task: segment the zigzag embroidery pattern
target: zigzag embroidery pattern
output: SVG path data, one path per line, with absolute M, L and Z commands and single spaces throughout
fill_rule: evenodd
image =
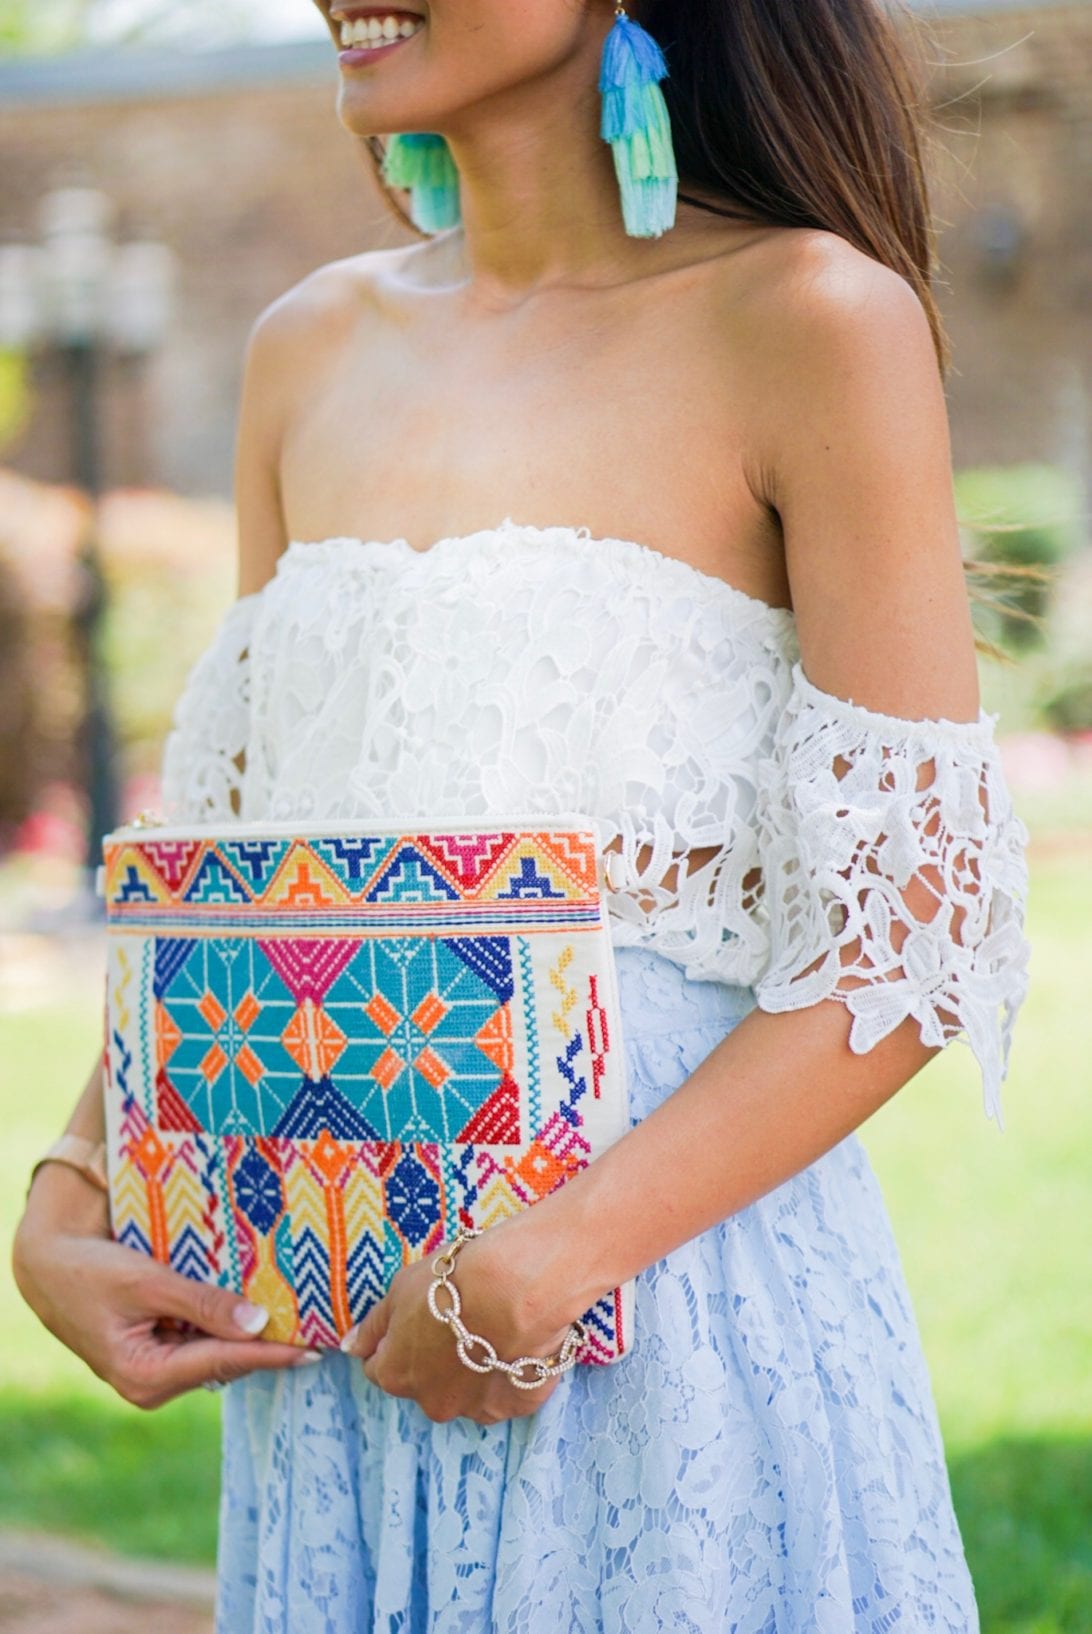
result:
M 429 833 L 353 838 L 304 838 L 275 840 L 209 838 L 184 842 L 146 838 L 105 847 L 105 892 L 108 914 L 115 919 L 136 912 L 203 905 L 230 910 L 251 907 L 295 914 L 397 903 L 455 904 L 463 914 L 479 906 L 519 903 L 527 912 L 536 901 L 578 910 L 597 905 L 598 895 L 594 837 L 556 830 L 508 832 L 486 835 Z
M 610 940 L 601 916 L 593 835 L 558 829 L 543 831 L 156 839 L 154 833 L 104 847 L 108 930 L 105 1078 L 109 1107 L 111 1199 L 115 1236 L 193 1278 L 233 1288 L 271 1311 L 266 1337 L 330 1347 L 382 1296 L 399 1268 L 432 1255 L 459 1225 L 488 1227 L 533 1205 L 581 1170 L 628 1125 L 622 1071 L 605 1001 Z M 586 1312 L 581 1362 L 608 1363 L 630 1348 L 617 1289 Z

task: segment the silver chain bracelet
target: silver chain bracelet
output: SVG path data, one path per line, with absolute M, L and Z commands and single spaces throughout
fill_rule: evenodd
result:
M 455 1329 L 456 1348 L 460 1361 L 479 1374 L 497 1370 L 507 1372 L 513 1385 L 522 1389 L 535 1389 L 547 1379 L 562 1374 L 575 1364 L 577 1348 L 585 1336 L 585 1326 L 578 1320 L 574 1320 L 558 1354 L 546 1357 L 524 1356 L 510 1362 L 500 1359 L 491 1343 L 482 1336 L 469 1333 L 461 1319 L 461 1302 L 458 1290 L 450 1279 L 456 1254 L 466 1241 L 482 1234 L 483 1228 L 468 1228 L 460 1226 L 455 1237 L 438 1252 L 432 1262 L 433 1279 L 428 1288 L 428 1305 L 433 1317 Z M 452 1301 L 446 1310 L 439 1309 L 436 1302 L 437 1291 L 442 1286 Z M 475 1345 L 484 1353 L 484 1361 L 475 1360 L 468 1352 Z M 535 1376 L 529 1378 L 517 1376 L 529 1367 Z

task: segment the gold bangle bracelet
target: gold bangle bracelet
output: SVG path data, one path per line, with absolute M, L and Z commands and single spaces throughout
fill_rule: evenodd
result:
M 27 1195 L 39 1170 L 47 1163 L 60 1163 L 75 1170 L 102 1192 L 109 1193 L 109 1188 L 104 1141 L 97 1142 L 71 1134 L 64 1134 L 33 1164 L 27 1186 Z

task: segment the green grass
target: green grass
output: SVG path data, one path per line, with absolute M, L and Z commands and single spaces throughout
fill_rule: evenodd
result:
M 861 1131 L 887 1199 L 925 1344 L 947 1449 L 954 1499 L 981 1607 L 983 1634 L 1090 1634 L 1092 1623 L 1092 1349 L 1088 1329 L 1087 1225 L 1092 1201 L 1092 1083 L 1081 958 L 1092 913 L 1092 873 L 1084 856 L 1033 855 L 1029 929 L 1033 987 L 1019 1022 L 1005 1097 L 1005 1132 L 985 1118 L 974 1060 L 961 1044 L 949 1049 L 874 1116 Z M 134 1551 L 198 1562 L 212 1559 L 215 1528 L 218 1402 L 200 1391 L 149 1416 L 126 1407 L 40 1328 L 5 1276 L 0 1281 L 0 1318 L 5 1336 L 0 1406 L 0 1523 L 46 1527 Z M 0 1021 L 10 1092 L 0 1166 L 2 1219 L 11 1235 L 28 1164 L 61 1124 L 94 1056 L 100 1015 L 93 1003 L 24 1012 Z
M 0 1318 L 5 1336 L 0 1377 L 0 1525 L 42 1528 L 107 1543 L 127 1552 L 200 1562 L 212 1560 L 216 1531 L 218 1400 L 204 1392 L 194 1392 L 154 1414 L 141 1413 L 127 1405 L 42 1328 L 13 1285 L 6 1250 L 0 1284 Z M 30 1165 L 62 1126 L 94 1059 L 102 1012 L 94 1002 L 36 1009 L 0 1018 L 0 1042 L 11 1088 L 5 1097 L 5 1140 L 0 1148 L 0 1215 L 5 1243 L 10 1243 Z
M 1092 870 L 1077 853 L 1033 858 L 1028 924 L 1032 985 L 1018 1022 L 1004 1098 L 1004 1132 L 984 1116 L 977 1070 L 968 1050 L 956 1043 L 869 1120 L 860 1131 L 886 1196 L 929 1362 L 948 1455 L 954 1501 L 981 1606 L 983 1634 L 1087 1634 L 1092 1628 L 1092 1341 L 1088 1316 L 1088 1222 L 1092 1214 L 1092 1071 L 1086 1027 L 1087 928 L 1092 921 Z
M 86 1388 L 82 1380 L 74 1389 L 59 1382 L 45 1389 L 17 1385 L 0 1390 L 0 1462 L 7 1475 L 0 1487 L 0 1526 L 40 1529 L 107 1544 L 131 1555 L 209 1564 L 215 1555 L 218 1484 L 218 1404 L 205 1392 L 194 1392 L 151 1415 L 138 1413 L 106 1389 Z

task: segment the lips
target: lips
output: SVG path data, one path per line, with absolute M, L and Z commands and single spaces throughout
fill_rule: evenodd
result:
M 328 11 L 330 18 L 338 22 L 345 20 L 350 21 L 365 20 L 371 17 L 382 18 L 386 16 L 392 16 L 420 22 L 423 18 L 423 14 L 408 8 L 376 5 L 339 4 Z

